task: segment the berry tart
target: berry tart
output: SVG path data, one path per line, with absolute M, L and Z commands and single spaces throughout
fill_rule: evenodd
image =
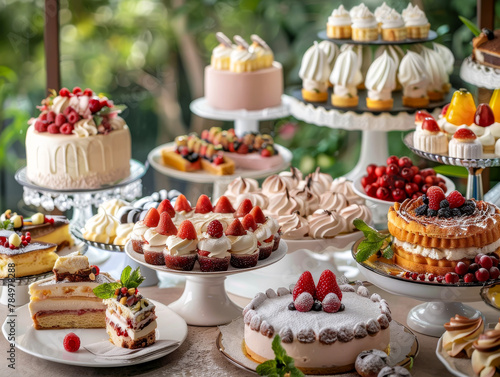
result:
M 483 150 L 483 146 L 474 133 L 470 129 L 466 128 L 459 128 L 454 134 L 452 138 L 449 143 L 449 156 L 452 157 L 467 159 L 478 159 L 482 157 Z
M 322 274 L 316 287 L 309 271 L 304 272 L 292 289 L 280 288 L 276 291 L 269 289 L 264 293 L 258 293 L 250 303 L 243 309 L 244 321 L 244 340 L 246 353 L 253 359 L 260 363 L 275 357 L 270 345 L 275 335 L 279 335 L 287 354 L 293 358 L 297 367 L 307 374 L 329 374 L 346 372 L 354 369 L 355 360 L 360 352 L 370 349 L 389 350 L 391 312 L 387 303 L 377 294 L 370 295 L 365 286 L 338 285 L 334 274 L 326 269 Z
M 200 271 L 205 272 L 225 271 L 228 269 L 231 258 L 231 254 L 230 252 L 232 245 L 228 237 L 224 235 L 224 231 L 221 223 L 217 220 L 213 220 L 208 224 L 207 231 L 200 239 L 198 243 L 198 261 L 200 265 Z
M 57 93 L 52 90 L 50 95 L 42 101 L 41 114 L 29 121 L 30 126 L 26 134 L 26 148 L 27 176 L 29 180 L 38 185 L 54 189 L 92 189 L 116 182 L 130 176 L 131 140 L 129 129 L 124 120 L 118 115 L 125 107 L 116 105 L 106 97 L 96 96 L 92 90 L 75 87 L 72 92 L 64 88 Z
M 467 200 L 457 191 L 453 191 L 446 197 L 444 191 L 436 186 L 427 189 L 427 195 L 414 199 L 407 199 L 402 203 L 395 203 L 388 211 L 388 229 L 393 238 L 392 245 L 394 252 L 394 262 L 404 269 L 421 274 L 430 273 L 443 276 L 448 273 L 455 273 L 455 269 L 461 261 L 465 268 L 473 263 L 478 255 L 496 253 L 500 247 L 500 210 L 494 205 L 483 201 Z
M 177 235 L 169 236 L 166 241 L 166 245 L 164 249 L 164 256 L 166 267 L 178 270 L 190 271 L 193 269 L 197 256 L 198 240 L 197 233 L 192 223 L 188 220 L 184 220 L 179 226 Z

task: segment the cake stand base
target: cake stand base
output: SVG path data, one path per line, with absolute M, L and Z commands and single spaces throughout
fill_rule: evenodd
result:
M 0 299 L 0 304 L 6 306 L 10 305 L 14 305 L 16 308 L 22 306 L 26 304 L 30 301 L 29 289 L 29 285 L 15 285 L 12 287 L 5 286 L 0 288 L 1 292 Z M 14 298 L 14 302 L 12 302 L 12 298 Z
M 132 270 L 135 270 L 139 266 L 141 274 L 145 278 L 144 282 L 140 285 L 143 287 L 157 286 L 159 282 L 158 276 L 157 275 L 157 271 L 149 268 L 138 263 L 132 259 L 127 255 L 125 255 L 124 264 L 122 270 L 127 266 L 131 266 Z
M 468 177 L 466 197 L 469 199 L 483 200 L 483 193 L 482 176 L 483 168 L 468 167 L 467 169 L 469 173 Z
M 439 337 L 445 332 L 444 325 L 446 323 L 457 314 L 473 319 L 477 318 L 482 316 L 481 312 L 467 305 L 457 302 L 428 302 L 416 306 L 411 309 L 407 317 L 407 325 L 413 330 L 426 335 L 434 337 Z
M 231 301 L 227 295 L 224 285 L 225 276 L 188 276 L 183 294 L 178 300 L 168 306 L 185 320 L 188 325 L 203 326 L 215 326 L 225 324 L 230 322 L 242 314 L 242 309 Z
M 361 148 L 359 160 L 353 170 L 346 174 L 346 178 L 354 181 L 366 173 L 366 167 L 370 164 L 385 165 L 388 157 L 388 149 L 387 132 L 383 131 L 371 131 L 363 130 L 362 135 Z

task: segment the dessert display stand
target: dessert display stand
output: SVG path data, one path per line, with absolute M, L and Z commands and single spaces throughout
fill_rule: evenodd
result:
M 500 166 L 500 158 L 492 154 L 480 159 L 465 159 L 452 157 L 445 155 L 434 154 L 420 150 L 414 147 L 413 140 L 413 132 L 404 137 L 404 144 L 414 153 L 426 159 L 447 165 L 460 166 L 465 167 L 468 171 L 468 177 L 466 197 L 478 200 L 483 200 L 482 171 L 486 168 Z
M 19 307 L 29 302 L 29 285 L 39 280 L 49 277 L 53 275 L 52 271 L 39 274 L 16 278 L 6 278 L 0 279 L 0 291 L 1 289 L 0 302 L 1 305 L 9 305 L 10 309 L 12 306 Z M 78 243 L 71 247 L 66 247 L 56 254 L 60 256 L 64 256 L 76 251 L 78 251 L 83 254 L 87 254 L 88 246 L 82 243 Z
M 230 182 L 238 177 L 259 179 L 282 171 L 288 168 L 292 159 L 292 152 L 286 148 L 280 145 L 274 145 L 282 157 L 281 163 L 265 169 L 259 170 L 252 170 L 236 168 L 235 173 L 231 175 L 219 176 L 201 171 L 195 172 L 183 172 L 167 166 L 162 163 L 161 149 L 174 147 L 175 142 L 165 144 L 161 145 L 153 149 L 148 155 L 148 161 L 155 170 L 167 176 L 185 181 L 196 183 L 213 183 L 213 189 L 212 200 L 219 198 L 225 191 Z
M 24 191 L 23 196 L 24 202 L 28 205 L 41 206 L 48 211 L 52 211 L 56 208 L 61 211 L 66 211 L 73 208 L 73 218 L 70 220 L 72 228 L 81 228 L 85 224 L 86 220 L 93 216 L 92 207 L 100 205 L 103 201 L 114 198 L 120 198 L 130 201 L 142 195 L 142 186 L 141 179 L 147 171 L 147 166 L 138 161 L 130 159 L 130 176 L 127 178 L 112 185 L 106 186 L 96 189 L 84 189 L 62 190 L 53 189 L 42 187 L 32 183 L 26 176 L 26 167 L 22 168 L 16 172 L 15 178 L 18 183 L 23 186 Z M 90 248 L 87 253 L 90 264 L 96 265 L 103 262 L 110 257 L 105 253 L 100 253 Z
M 249 271 L 260 269 L 275 263 L 282 259 L 287 254 L 287 246 L 286 242 L 280 242 L 279 248 L 271 254 L 269 258 L 259 261 L 255 267 L 239 269 L 230 266 L 227 271 L 213 272 L 201 272 L 197 263 L 192 271 L 181 271 L 170 269 L 165 266 L 151 265 L 145 262 L 143 255 L 135 252 L 130 242 L 125 245 L 125 251 L 128 256 L 139 264 L 146 266 L 157 271 L 166 272 L 186 276 L 186 284 L 182 296 L 176 301 L 169 305 L 171 309 L 182 317 L 189 325 L 202 326 L 214 326 L 228 323 L 241 315 L 242 309 L 231 301 L 227 295 L 224 285 L 225 277 L 235 274 L 247 273 Z
M 384 270 L 376 268 L 367 264 L 358 262 L 358 268 L 368 281 L 390 293 L 413 298 L 425 302 L 416 306 L 409 311 L 407 318 L 407 323 L 410 328 L 425 335 L 436 337 L 440 337 L 444 331 L 443 325 L 448 322 L 450 318 L 457 314 L 470 318 L 476 318 L 482 316 L 481 312 L 468 305 L 464 305 L 463 302 L 476 302 L 480 300 L 480 293 L 483 283 L 477 283 L 450 285 L 441 283 L 413 280 L 391 275 Z M 354 244 L 351 255 L 354 259 L 361 239 Z

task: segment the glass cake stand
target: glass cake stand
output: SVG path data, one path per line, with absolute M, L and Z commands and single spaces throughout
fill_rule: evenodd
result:
M 466 159 L 451 157 L 447 155 L 443 155 L 426 152 L 416 148 L 413 143 L 413 139 L 414 131 L 405 136 L 403 140 L 406 146 L 414 153 L 429 160 L 447 165 L 459 166 L 464 167 L 469 171 L 466 197 L 478 200 L 483 200 L 482 171 L 486 168 L 500 166 L 500 158 L 492 154 L 486 154 L 484 158 L 478 159 Z
M 482 316 L 481 312 L 462 302 L 476 302 L 481 300 L 480 293 L 481 289 L 485 283 L 466 283 L 450 284 L 408 279 L 390 274 L 387 269 L 387 265 L 381 263 L 357 262 L 360 271 L 368 281 L 390 293 L 413 298 L 425 302 L 416 306 L 409 311 L 407 318 L 407 324 L 415 331 L 434 337 L 440 337 L 444 331 L 444 324 L 457 314 L 470 318 L 476 318 Z M 353 245 L 351 257 L 355 258 L 361 239 Z M 400 269 L 395 265 L 393 269 Z
M 228 323 L 239 316 L 241 316 L 242 309 L 231 301 L 227 295 L 224 284 L 227 276 L 235 274 L 239 274 L 254 270 L 260 269 L 275 263 L 282 259 L 287 253 L 287 247 L 286 242 L 280 242 L 279 248 L 271 254 L 269 258 L 259 261 L 255 267 L 238 269 L 231 266 L 227 271 L 213 272 L 201 272 L 197 263 L 192 271 L 180 271 L 171 269 L 165 266 L 152 265 L 145 262 L 143 254 L 135 253 L 130 242 L 125 245 L 125 253 L 133 260 L 139 264 L 157 271 L 166 272 L 186 276 L 186 283 L 184 291 L 181 297 L 168 307 L 181 316 L 189 325 L 202 326 L 214 326 Z

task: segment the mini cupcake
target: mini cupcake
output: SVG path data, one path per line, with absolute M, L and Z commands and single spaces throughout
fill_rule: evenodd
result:
M 262 69 L 271 67 L 275 58 L 271 49 L 264 40 L 257 35 L 254 34 L 250 36 L 253 43 L 249 46 L 248 50 L 256 55 L 256 69 Z
M 211 65 L 214 69 L 221 70 L 229 70 L 230 66 L 230 57 L 232 52 L 234 48 L 229 38 L 221 32 L 217 32 L 216 37 L 219 42 L 219 46 L 216 46 L 212 52 L 211 61 Z
M 373 62 L 368 71 L 365 81 L 365 85 L 368 91 L 367 93 L 366 104 L 368 108 L 379 111 L 390 110 L 393 106 L 392 92 L 396 86 L 395 76 L 396 72 L 396 67 L 394 62 L 385 51 L 384 53 Z
M 403 88 L 403 105 L 414 108 L 419 108 L 426 107 L 429 103 L 429 98 L 427 94 L 429 81 L 428 74 L 425 68 L 425 63 L 422 57 L 418 54 L 409 50 L 401 61 L 397 77 Z
M 309 225 L 309 236 L 315 239 L 325 239 L 333 238 L 341 233 L 346 232 L 347 228 L 346 220 L 339 214 L 335 212 L 332 212 L 321 209 L 319 209 L 307 218 Z
M 379 33 L 381 33 L 382 19 L 385 13 L 389 12 L 394 9 L 390 7 L 384 2 L 383 3 L 383 4 L 375 9 L 374 14 L 375 18 L 377 21 L 378 25 Z
M 378 24 L 374 16 L 366 6 L 363 3 L 358 6 L 353 8 L 350 13 L 352 21 L 352 39 L 356 41 L 373 41 L 378 39 Z
M 362 204 L 352 204 L 340 211 L 339 214 L 341 216 L 346 220 L 346 232 L 352 232 L 356 230 L 356 229 L 353 223 L 354 219 L 358 218 L 362 219 L 365 223 L 370 224 L 372 221 L 372 214 L 370 210 L 366 205 Z
M 281 225 L 282 235 L 283 238 L 292 240 L 303 239 L 307 237 L 309 233 L 309 226 L 308 222 L 306 218 L 301 216 L 299 212 L 297 210 L 291 214 L 282 216 L 280 216 L 278 220 Z
M 177 230 L 171 218 L 167 212 L 160 213 L 160 220 L 158 226 L 155 228 L 149 228 L 144 235 L 145 243 L 143 246 L 143 252 L 145 261 L 150 264 L 155 265 L 165 265 L 164 251 L 168 237 L 177 234 Z
M 422 123 L 422 127 L 416 129 L 413 140 L 415 148 L 427 152 L 435 154 L 447 154 L 448 150 L 448 139 L 445 133 L 441 131 L 435 119 L 429 117 L 424 119 Z
M 236 35 L 233 40 L 236 42 L 237 46 L 231 53 L 230 58 L 230 64 L 229 71 L 239 73 L 247 72 L 251 72 L 257 69 L 257 58 L 256 54 L 248 50 L 249 47 L 247 42 L 240 36 Z
M 477 159 L 482 157 L 482 145 L 475 135 L 470 129 L 466 128 L 459 128 L 455 133 L 452 138 L 449 142 L 449 156 L 458 158 L 467 159 Z
M 143 221 L 138 221 L 134 226 L 131 236 L 131 240 L 132 246 L 134 251 L 143 255 L 144 236 L 146 232 L 149 228 L 153 228 L 157 226 L 160 220 L 160 216 L 156 208 L 150 208 L 147 213 Z
M 444 325 L 446 331 L 443 336 L 443 349 L 452 357 L 470 358 L 473 351 L 473 343 L 477 340 L 484 329 L 484 323 L 482 317 L 475 319 L 471 319 L 457 314 L 455 317 L 451 318 L 449 322 Z
M 427 38 L 430 28 L 430 24 L 427 19 L 424 12 L 417 5 L 413 6 L 410 2 L 407 8 L 402 12 L 404 22 L 407 30 L 407 39 L 423 39 Z
M 253 267 L 257 264 L 259 257 L 259 249 L 257 245 L 257 239 L 254 233 L 245 230 L 239 219 L 235 219 L 227 229 L 225 233 L 231 244 L 230 254 L 231 253 L 230 265 L 236 268 L 246 268 Z
M 444 94 L 448 92 L 450 87 L 448 73 L 447 75 L 445 66 L 441 58 L 437 52 L 426 47 L 422 47 L 421 55 L 424 60 L 426 70 L 429 76 L 429 82 L 427 92 L 430 101 L 440 101 L 444 99 Z
M 432 46 L 433 44 L 433 50 L 438 53 L 441 58 L 445 66 L 446 71 L 448 75 L 452 75 L 453 71 L 455 60 L 454 56 L 451 50 L 447 47 L 441 44 L 435 43 L 433 41 Z
M 164 258 L 166 267 L 177 270 L 190 271 L 193 269 L 197 256 L 197 250 L 198 244 L 197 233 L 192 223 L 188 220 L 184 220 L 179 226 L 177 235 L 168 236 L 164 250 Z
M 332 71 L 335 63 L 335 61 L 339 53 L 339 48 L 332 42 L 325 40 L 319 43 L 319 47 L 323 50 L 327 57 L 327 61 L 329 66 L 330 72 Z M 333 86 L 328 80 L 329 87 Z
M 212 220 L 207 228 L 207 231 L 199 241 L 198 244 L 198 261 L 200 265 L 200 271 L 205 272 L 225 271 L 228 269 L 231 258 L 230 250 L 231 248 L 231 243 L 228 238 L 224 235 L 224 231 L 221 223 L 217 220 Z
M 333 106 L 344 108 L 347 107 L 354 107 L 358 105 L 359 99 L 357 89 L 358 84 L 363 80 L 359 68 L 356 53 L 351 49 L 347 49 L 338 56 L 333 70 L 330 76 L 330 81 L 334 87 L 333 93 L 331 100 Z
M 392 58 L 395 63 L 396 67 L 396 71 L 398 72 L 402 60 L 405 55 L 404 51 L 397 45 L 381 45 L 376 49 L 375 54 L 375 59 L 382 55 L 384 51 L 387 51 L 388 55 Z M 396 86 L 395 91 L 401 90 L 402 86 L 396 74 Z
M 260 226 L 256 222 L 254 218 L 251 214 L 247 214 L 242 220 L 241 222 L 245 230 L 254 233 L 257 239 L 259 251 L 259 261 L 267 258 L 271 255 L 274 242 L 272 237 L 274 237 L 269 228 Z
M 318 42 L 315 41 L 313 46 L 310 47 L 303 56 L 301 66 L 299 72 L 299 76 L 302 80 L 302 96 L 305 101 L 312 102 L 324 102 L 328 100 L 328 79 L 330 74 L 330 70 L 327 57 L 323 50 L 319 46 Z
M 388 12 L 384 13 L 381 17 L 381 31 L 382 39 L 388 41 L 400 41 L 406 39 L 407 31 L 405 24 L 401 16 L 398 12 L 392 9 Z
M 194 214 L 194 210 L 189 203 L 186 197 L 182 194 L 177 197 L 177 198 L 174 204 L 175 216 L 175 220 L 178 221 L 182 221 L 182 220 L 191 218 Z
M 343 5 L 340 5 L 339 8 L 333 10 L 327 21 L 327 37 L 334 39 L 350 39 L 352 34 L 351 25 L 351 18 L 349 14 L 346 10 Z
M 266 217 L 260 207 L 256 206 L 251 210 L 249 214 L 252 215 L 258 227 L 256 234 L 259 241 L 259 228 L 265 228 L 270 232 L 265 232 L 265 234 L 272 234 L 268 239 L 264 239 L 264 243 L 271 242 L 272 244 L 272 251 L 274 251 L 278 248 L 281 234 L 279 225 L 277 221 L 272 217 L 268 216 Z

